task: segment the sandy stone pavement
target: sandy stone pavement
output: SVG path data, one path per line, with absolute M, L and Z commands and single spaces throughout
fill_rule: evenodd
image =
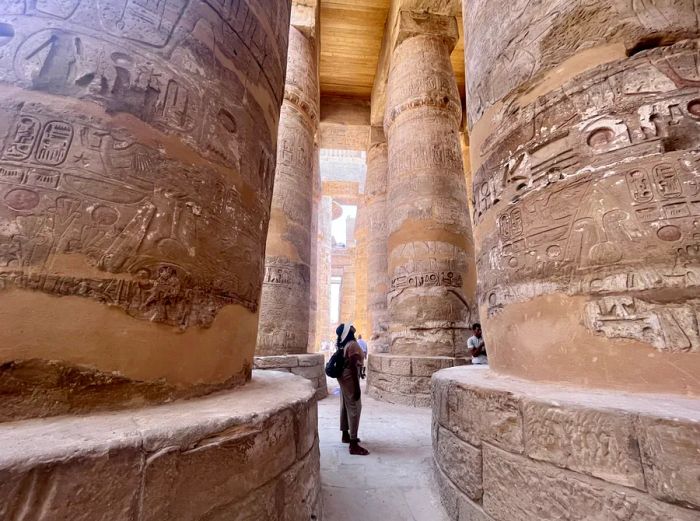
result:
M 350 456 L 346 445 L 341 444 L 338 426 L 339 404 L 339 391 L 336 380 L 328 379 L 329 396 L 319 402 L 319 431 L 321 454 L 321 467 L 325 521 L 448 521 L 447 516 L 440 502 L 433 476 L 431 438 L 431 409 L 393 405 L 377 401 L 363 393 L 363 409 L 360 433 L 361 442 L 371 453 L 368 457 Z

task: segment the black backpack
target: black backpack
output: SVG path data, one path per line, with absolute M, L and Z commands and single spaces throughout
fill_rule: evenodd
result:
M 325 372 L 328 377 L 335 378 L 340 378 L 343 372 L 345 362 L 344 349 L 345 348 L 339 347 L 336 351 L 330 358 L 325 367 Z

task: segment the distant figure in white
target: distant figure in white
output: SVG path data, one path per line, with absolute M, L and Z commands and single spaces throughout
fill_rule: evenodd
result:
M 472 328 L 474 334 L 468 340 L 468 351 L 471 357 L 471 363 L 474 365 L 488 365 L 488 360 L 484 340 L 482 336 L 482 331 L 480 323 L 475 323 Z

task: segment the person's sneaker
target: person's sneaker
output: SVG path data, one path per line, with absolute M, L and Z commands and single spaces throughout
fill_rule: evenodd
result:
M 342 434 L 342 443 L 350 443 L 351 439 L 348 431 L 343 431 Z
M 352 455 L 358 455 L 365 456 L 370 454 L 368 450 L 364 448 L 359 445 L 359 439 L 357 440 L 353 440 L 350 442 L 349 453 Z

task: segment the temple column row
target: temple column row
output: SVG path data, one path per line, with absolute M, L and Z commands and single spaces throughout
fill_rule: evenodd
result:
M 389 353 L 370 357 L 370 377 L 368 385 L 371 394 L 384 400 L 415 405 L 429 405 L 430 377 L 436 370 L 466 363 L 469 325 L 475 311 L 473 250 L 459 131 L 462 116 L 460 98 L 450 57 L 458 38 L 457 20 L 453 17 L 421 14 L 404 11 L 399 14 L 397 41 L 391 60 L 388 82 L 384 128 L 387 138 L 388 160 L 386 220 L 386 243 L 388 286 L 387 296 Z

